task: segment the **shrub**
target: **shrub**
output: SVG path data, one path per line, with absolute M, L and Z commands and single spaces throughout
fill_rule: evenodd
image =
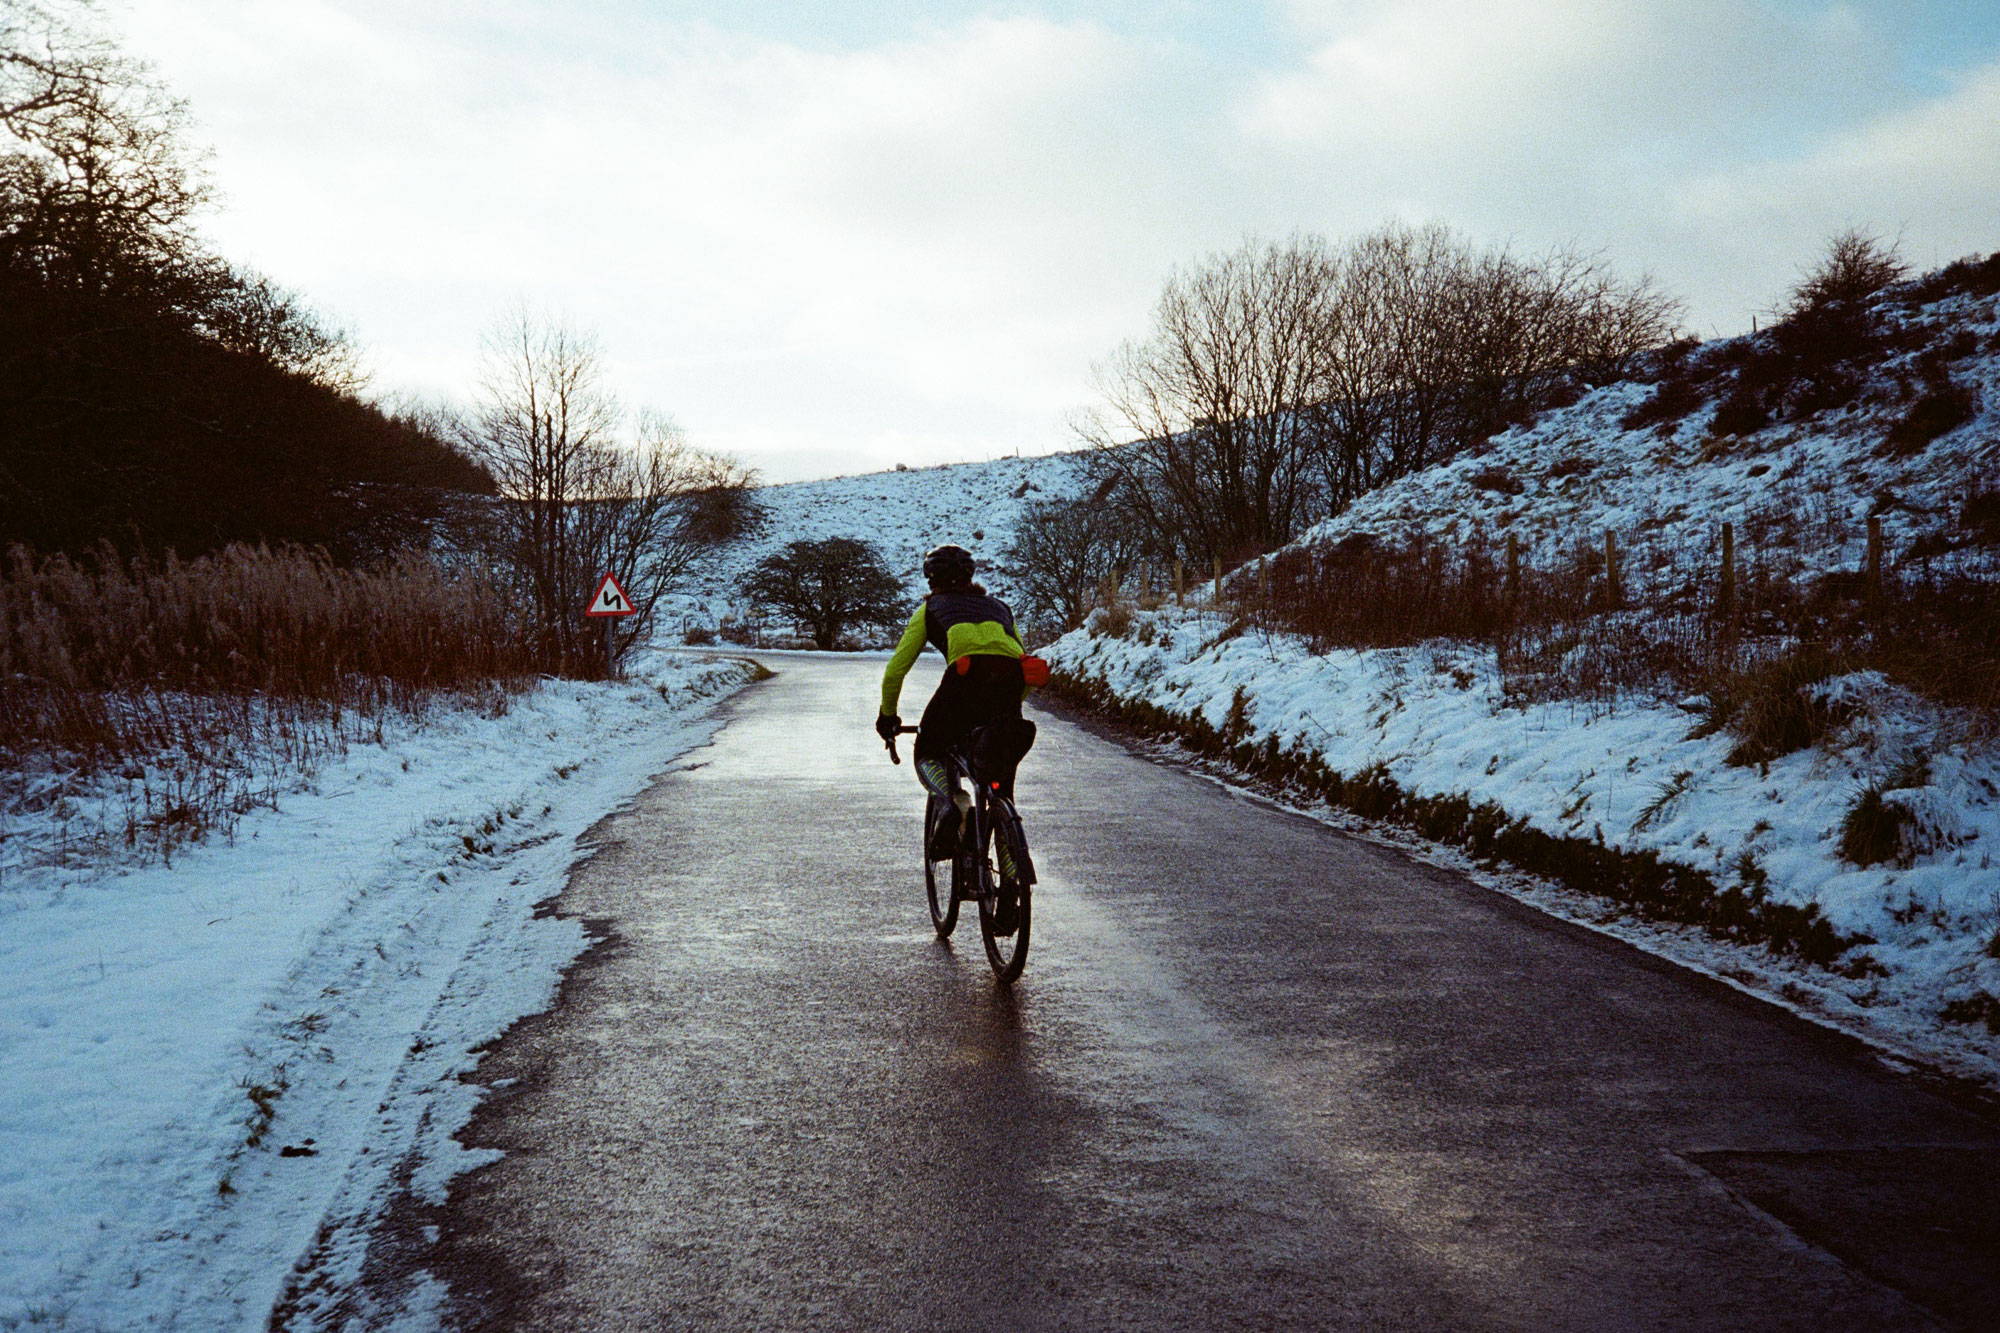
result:
M 742 540 L 761 532 L 769 523 L 769 507 L 758 497 L 755 471 L 718 456 L 705 460 L 711 483 L 690 491 L 682 501 L 682 534 L 697 545 L 718 545 Z
M 1992 711 L 2000 708 L 2000 582 L 1948 573 L 1932 577 L 1907 569 L 1888 595 L 1874 605 L 1860 603 L 1848 633 L 1856 660 L 1931 698 L 1951 704 Z
M 1887 451 L 1906 456 L 1919 452 L 1934 440 L 1971 420 L 1975 411 L 1975 399 L 1971 389 L 1947 377 L 1933 383 L 1886 435 L 1883 445 Z
M 1652 426 L 1665 426 L 1679 421 L 1698 408 L 1705 401 L 1706 391 L 1701 382 L 1679 368 L 1663 380 L 1653 394 L 1630 410 L 1619 420 L 1623 429 L 1634 430 Z
M 686 628 L 683 637 L 684 644 L 691 646 L 706 646 L 716 643 L 718 636 L 713 628 L 701 625 L 693 625 Z
M 1739 871 L 1741 882 L 1724 888 L 1708 871 L 1668 860 L 1653 851 L 1628 852 L 1591 839 L 1542 832 L 1491 803 L 1474 804 L 1465 794 L 1422 795 L 1406 790 L 1379 764 L 1349 776 L 1333 770 L 1300 740 L 1287 750 L 1272 734 L 1260 744 L 1252 739 L 1248 700 L 1239 689 L 1223 726 L 1217 729 L 1197 713 L 1182 714 L 1141 699 L 1123 699 L 1102 679 L 1061 673 L 1050 684 L 1055 695 L 1149 735 L 1170 735 L 1198 754 L 1233 765 L 1281 794 L 1300 793 L 1367 818 L 1410 828 L 1431 839 L 1462 847 L 1485 862 L 1508 864 L 1619 904 L 1644 919 L 1686 922 L 1721 937 L 1854 976 L 1882 975 L 1881 963 L 1866 954 L 1842 957 L 1871 938 L 1840 933 L 1813 906 L 1770 902 L 1765 874 L 1754 862 Z
M 2000 998 L 1985 992 L 1975 992 L 1973 995 L 1949 1002 L 1940 1011 L 1940 1017 L 1948 1022 L 1984 1025 L 1989 1033 L 2000 1035 Z
M 1912 306 L 1928 304 L 1955 294 L 1963 294 L 1979 297 L 2000 293 L 2000 251 L 1981 258 L 1966 257 L 1946 266 L 1908 284 L 1897 294 L 1903 304 Z
M 1132 603 L 1121 600 L 1114 601 L 1090 613 L 1086 622 L 1089 634 L 1093 637 L 1106 636 L 1119 639 L 1126 638 L 1132 631 L 1136 612 Z
M 1961 510 L 1960 524 L 1980 540 L 1989 543 L 2000 543 L 2000 489 L 1982 489 L 1968 496 Z
M 1838 303 L 1858 304 L 1906 275 L 1907 267 L 1898 255 L 1898 247 L 1858 228 L 1850 228 L 1829 239 L 1822 257 L 1805 273 L 1791 294 L 1791 309 L 1794 314 Z
M 1506 468 L 1495 466 L 1471 474 L 1468 480 L 1474 487 L 1509 495 L 1522 494 L 1526 486 Z
M 1842 819 L 1839 853 L 1844 860 L 1858 866 L 1867 866 L 1894 861 L 1901 863 L 1907 859 L 1906 833 L 1915 823 L 1915 816 L 1905 805 L 1885 798 L 1881 786 L 1870 786 L 1864 790 Z
M 1770 425 L 1771 416 L 1756 389 L 1740 386 L 1718 405 L 1710 424 L 1710 434 L 1717 436 L 1738 436 L 1752 434 Z
M 377 734 L 388 713 L 420 714 L 441 701 L 504 710 L 506 694 L 551 665 L 517 623 L 513 603 L 477 571 L 448 569 L 413 555 L 361 570 L 337 568 L 323 553 L 235 546 L 194 560 L 121 558 L 107 548 L 92 558 L 41 557 L 17 546 L 0 575 L 0 768 L 20 782 L 23 774 L 65 774 L 53 790 L 85 790 L 92 781 L 122 780 L 130 810 L 122 840 L 165 855 L 265 801 L 279 771 L 300 771 L 351 741 Z
M 1742 766 L 1762 764 L 1815 744 L 1849 715 L 1851 709 L 1830 703 L 1816 687 L 1841 669 L 1824 647 L 1811 645 L 1715 681 L 1710 687 L 1711 725 L 1704 730 L 1728 729 L 1739 741 L 1726 758 L 1728 764 Z
M 1503 572 L 1483 546 L 1449 549 L 1428 543 L 1394 546 L 1360 535 L 1327 546 L 1282 549 L 1270 561 L 1271 615 L 1280 625 L 1305 635 L 1315 648 L 1400 646 L 1435 637 L 1483 637 L 1499 633 L 1509 616 Z
M 1249 697 L 1246 687 L 1240 684 L 1234 688 L 1229 706 L 1222 727 L 1222 734 L 1225 741 L 1232 745 L 1239 743 L 1250 734 Z

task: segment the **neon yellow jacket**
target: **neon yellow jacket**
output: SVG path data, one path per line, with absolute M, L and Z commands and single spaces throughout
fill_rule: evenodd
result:
M 933 592 L 917 606 L 886 668 L 883 679 L 881 713 L 895 716 L 903 682 L 926 643 L 936 646 L 949 662 L 968 655 L 992 654 L 1020 659 L 1024 653 L 1011 610 L 996 598 L 969 592 Z

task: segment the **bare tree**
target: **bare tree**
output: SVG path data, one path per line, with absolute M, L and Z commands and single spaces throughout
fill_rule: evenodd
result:
M 1562 248 L 1532 259 L 1478 248 L 1448 227 L 1396 225 L 1335 248 L 1316 235 L 1248 245 L 1170 277 L 1149 340 L 1122 348 L 1102 377 L 1111 415 L 1081 428 L 1159 550 L 1200 560 L 1214 555 L 1231 561 L 1273 547 L 1390 479 L 1430 466 L 1545 407 L 1568 386 L 1613 377 L 1639 352 L 1671 337 L 1681 307 L 1646 281 L 1622 282 L 1597 257 Z
M 146 64 L 122 55 L 110 40 L 89 27 L 85 5 L 0 0 L 0 212 L 0 263 L 53 284 L 93 295 L 146 295 L 175 310 L 199 307 L 227 280 L 226 268 L 207 256 L 194 235 L 192 218 L 211 198 L 201 155 L 188 145 L 186 104 L 167 93 Z
M 610 665 L 646 634 L 657 600 L 682 579 L 703 546 L 690 520 L 692 498 L 740 470 L 728 460 L 691 448 L 667 416 L 640 412 L 630 441 L 621 437 L 626 417 L 604 383 L 596 341 L 566 324 L 520 311 L 489 336 L 478 410 L 467 427 L 467 448 L 490 470 L 503 495 L 498 554 L 520 586 L 546 654 L 582 675 L 607 665 L 604 650 L 580 616 L 583 602 L 604 572 L 617 573 L 639 613 L 612 629 Z
M 1320 454 L 1326 508 L 1333 513 L 1392 477 L 1429 465 L 1450 414 L 1450 391 L 1461 375 L 1458 350 L 1463 343 L 1467 259 L 1463 247 L 1447 228 L 1391 226 L 1351 243 L 1340 253 L 1338 289 L 1322 334 L 1328 344 L 1328 384 L 1319 410 L 1328 424 L 1326 448 Z
M 21 136 L 23 126 L 61 106 L 73 105 L 99 88 L 129 82 L 135 63 L 122 55 L 108 38 L 95 31 L 87 20 L 92 6 L 81 0 L 0 0 L 0 127 Z
M 1542 408 L 1569 382 L 1609 380 L 1628 368 L 1633 356 L 1671 337 L 1682 307 L 1643 278 L 1629 283 L 1614 276 L 1599 257 L 1561 248 L 1533 258 L 1480 249 L 1446 226 L 1391 226 L 1357 240 L 1343 252 L 1340 293 L 1328 331 L 1334 379 L 1326 406 L 1334 447 L 1325 458 L 1327 498 L 1334 511 L 1383 482 L 1433 464 Z
M 1026 507 L 1017 523 L 1011 543 L 1003 553 L 1007 581 L 1021 612 L 1031 619 L 1046 621 L 1066 632 L 1082 624 L 1106 578 L 1124 576 L 1142 556 L 1142 541 L 1132 522 L 1108 496 L 1038 501 Z
M 1614 276 L 1600 256 L 1560 247 L 1539 256 L 1519 257 L 1504 250 L 1474 255 L 1468 248 L 1458 331 L 1462 339 L 1451 447 L 1463 447 L 1533 416 L 1569 385 L 1610 382 L 1624 374 L 1638 354 L 1669 339 L 1675 331 L 1682 305 L 1659 291 L 1648 276 L 1629 283 Z
M 831 650 L 849 629 L 892 629 L 909 613 L 902 585 L 873 545 L 853 538 L 831 538 L 817 541 L 796 541 L 761 561 L 744 581 L 744 593 L 758 605 L 779 611 L 807 629 L 818 649 Z
M 1906 276 L 1909 269 L 1900 256 L 1900 243 L 1886 242 L 1874 234 L 1852 226 L 1830 237 L 1819 260 L 1803 274 L 1791 293 L 1785 313 L 1793 316 L 1836 302 L 1859 302 Z
M 1317 453 L 1320 423 L 1312 409 L 1323 399 L 1326 382 L 1324 327 L 1338 269 L 1320 239 L 1300 236 L 1288 243 L 1254 242 L 1171 275 L 1156 310 L 1151 337 L 1122 347 L 1100 377 L 1113 419 L 1086 424 L 1087 441 L 1109 448 L 1100 461 L 1117 476 L 1127 499 L 1160 547 L 1194 560 L 1243 557 L 1291 539 L 1313 506 L 1309 463 Z

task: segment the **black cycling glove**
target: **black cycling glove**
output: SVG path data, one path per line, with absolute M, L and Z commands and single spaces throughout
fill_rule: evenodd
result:
M 880 714 L 877 719 L 875 726 L 879 736 L 885 741 L 891 741 L 896 737 L 901 726 L 901 720 L 899 716 L 891 714 Z

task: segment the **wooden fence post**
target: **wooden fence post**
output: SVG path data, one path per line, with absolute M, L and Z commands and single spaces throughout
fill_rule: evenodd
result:
M 1180 607 L 1185 607 L 1185 573 L 1183 559 L 1176 557 L 1174 564 L 1174 586 L 1176 605 Z
M 1721 529 L 1721 541 L 1719 582 L 1716 606 L 1717 616 L 1725 622 L 1732 620 L 1735 614 L 1736 594 L 1735 546 L 1733 524 L 1725 521 Z
M 1223 585 L 1222 580 L 1222 559 L 1217 555 L 1213 560 L 1213 585 L 1212 604 L 1215 608 L 1221 609 Z
M 1270 588 L 1269 561 L 1267 556 L 1260 556 L 1258 568 L 1258 589 L 1260 605 L 1264 610 L 1268 612 L 1270 601 Z
M 1882 591 L 1883 541 L 1880 516 L 1870 516 L 1867 520 L 1867 541 L 1865 563 L 1865 585 L 1867 596 L 1872 605 L 1880 602 Z
M 1508 532 L 1506 543 L 1506 599 L 1511 607 L 1519 600 L 1521 576 L 1521 558 L 1519 537 L 1516 533 Z

